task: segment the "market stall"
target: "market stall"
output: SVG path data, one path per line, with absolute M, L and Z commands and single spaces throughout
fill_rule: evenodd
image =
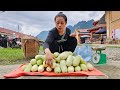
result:
M 85 77 L 92 76 L 106 76 L 105 74 L 95 68 L 90 62 L 86 62 L 80 55 L 75 55 L 73 52 L 67 51 L 60 53 L 57 52 L 53 53 L 53 54 L 55 58 L 52 62 L 50 67 L 48 64 L 47 66 L 45 59 L 45 55 L 36 55 L 35 58 L 31 59 L 29 63 L 23 64 L 21 65 L 17 68 L 11 72 L 5 75 L 4 74 L 4 78 L 16 78 L 22 76 L 41 76 L 58 77 L 75 76 L 82 77 L 87 76 Z

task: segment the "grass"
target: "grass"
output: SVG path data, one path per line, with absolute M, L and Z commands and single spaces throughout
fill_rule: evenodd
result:
M 120 48 L 120 46 L 107 46 L 105 47 L 112 48 Z
M 40 46 L 40 51 L 43 51 L 43 46 Z
M 5 49 L 0 49 L 0 61 L 1 59 L 4 60 L 13 60 L 24 59 L 24 57 L 22 49 L 15 49 L 7 48 L 3 48 Z
M 106 45 L 106 48 L 120 48 L 120 45 L 116 45 L 110 46 L 111 45 Z M 97 46 L 97 44 L 89 44 L 87 45 L 93 46 Z M 78 44 L 78 46 L 83 46 L 85 44 Z M 101 45 L 105 45 L 103 44 L 101 44 Z M 99 44 L 99 45 L 100 45 L 100 44 Z
M 4 48 L 0 48 L 0 65 L 4 65 L 13 64 L 21 64 L 29 61 L 30 60 L 25 60 L 24 53 L 23 55 L 23 50 L 22 49 L 18 49 Z M 120 48 L 120 46 L 107 46 L 107 48 Z M 41 46 L 40 49 L 40 51 L 44 52 L 43 51 L 43 46 Z M 90 46 L 94 46 L 95 45 L 89 44 Z M 81 44 L 77 46 L 81 46 L 84 44 Z
M 7 64 L 11 63 L 10 64 L 13 62 L 16 62 L 16 60 L 25 60 L 24 55 L 22 49 L 16 49 L 6 48 L 2 48 L 4 49 L 0 49 L 0 64 L 5 64 L 3 63 Z
M 14 64 L 25 63 L 26 61 L 23 53 L 23 49 L 18 49 L 4 48 L 0 48 L 0 65 L 2 65 L 6 64 L 4 65 L 9 64 Z M 43 51 L 43 47 L 41 45 L 40 50 L 41 51 Z

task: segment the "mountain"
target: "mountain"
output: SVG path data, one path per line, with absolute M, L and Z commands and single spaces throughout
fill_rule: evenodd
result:
M 76 28 L 81 29 L 85 29 L 93 27 L 93 24 L 94 20 L 93 19 L 86 22 L 87 21 L 81 21 L 74 25 L 75 26 L 68 25 L 70 26 L 66 26 L 71 29 L 71 33 L 73 33 L 75 29 L 78 29 Z
M 43 31 L 39 33 L 36 37 L 41 40 L 45 41 L 45 40 L 47 37 L 49 31 Z
M 81 21 L 76 24 L 73 26 L 69 25 L 67 26 L 71 31 L 71 33 L 73 33 L 75 29 L 79 28 L 77 29 L 83 29 L 92 28 L 93 26 L 93 24 L 94 20 L 92 19 L 88 21 Z M 40 32 L 37 36 L 37 38 L 44 41 L 47 37 L 49 31 L 44 31 Z
M 74 26 L 69 25 L 67 26 L 71 31 L 71 33 L 73 33 L 75 29 Z

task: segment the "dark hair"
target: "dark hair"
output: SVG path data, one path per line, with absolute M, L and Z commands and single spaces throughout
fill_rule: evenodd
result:
M 62 13 L 64 12 L 60 12 L 55 16 L 54 20 L 56 21 L 56 18 L 59 17 L 63 17 L 66 23 L 67 23 L 67 18 L 65 14 Z

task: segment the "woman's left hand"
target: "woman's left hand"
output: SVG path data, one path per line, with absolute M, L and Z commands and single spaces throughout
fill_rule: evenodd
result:
M 70 34 L 70 37 L 75 37 L 76 35 L 77 34 L 74 33 Z
M 71 34 L 70 33 L 70 37 L 75 37 L 77 35 L 77 31 L 75 29 L 75 32 Z

